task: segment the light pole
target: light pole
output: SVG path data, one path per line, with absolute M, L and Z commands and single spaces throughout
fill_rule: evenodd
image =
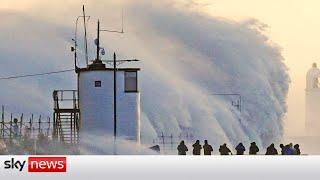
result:
M 114 78 L 113 76 L 114 82 L 114 99 L 113 97 L 114 103 L 114 136 L 116 139 L 117 131 L 117 126 L 116 128 L 117 120 L 117 105 L 116 107 L 117 102 L 116 97 L 117 97 L 117 93 L 116 89 L 117 85 L 116 76 L 117 66 L 124 63 L 129 62 L 137 62 L 141 60 L 133 59 L 127 59 L 117 60 L 116 57 L 116 53 L 114 53 L 113 56 L 113 60 L 101 60 L 106 63 L 113 66 L 113 70 Z
M 116 154 L 116 147 L 117 127 L 117 76 L 116 74 L 117 70 L 117 66 L 126 62 L 129 62 L 140 61 L 136 59 L 127 59 L 117 60 L 116 55 L 116 53 L 113 54 L 113 60 L 101 60 L 100 57 L 100 31 L 115 33 L 119 33 L 123 34 L 124 33 L 123 28 L 123 26 L 121 31 L 105 30 L 101 30 L 100 27 L 100 22 L 98 19 L 98 24 L 97 35 L 96 44 L 97 48 L 96 53 L 96 61 L 101 62 L 105 62 L 110 65 L 113 66 L 113 105 L 114 103 L 113 109 L 114 113 L 113 117 L 114 121 L 114 128 L 113 126 L 114 134 L 114 147 L 113 152 L 115 156 Z
M 114 113 L 114 153 L 116 156 L 116 146 L 117 128 L 117 78 L 116 74 L 117 70 L 117 66 L 124 63 L 129 62 L 136 62 L 140 60 L 134 59 L 129 59 L 117 60 L 116 57 L 116 53 L 114 53 L 113 56 L 113 60 L 103 60 L 103 62 L 107 62 L 106 63 L 113 66 L 113 80 L 114 86 L 113 91 L 114 89 L 113 95 L 114 109 L 113 107 Z

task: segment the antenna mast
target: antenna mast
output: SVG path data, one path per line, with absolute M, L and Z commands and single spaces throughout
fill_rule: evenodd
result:
M 122 15 L 121 20 L 122 18 L 121 27 L 122 25 L 121 30 L 122 31 L 118 30 L 114 30 L 102 29 L 99 31 L 103 31 L 113 33 L 117 33 L 124 34 L 124 17 L 123 8 L 122 10 Z
M 97 47 L 96 54 L 96 59 L 97 61 L 100 60 L 99 54 L 100 50 L 100 22 L 98 19 L 97 33 L 97 39 L 96 43 Z
M 84 27 L 84 35 L 85 33 L 84 38 L 85 52 L 86 64 L 88 67 L 88 60 L 89 62 L 88 58 L 88 54 L 87 39 L 87 33 L 86 18 L 85 11 L 85 7 L 83 4 L 83 13 Z
M 121 25 L 122 28 L 121 33 L 124 33 L 124 12 L 122 8 L 122 27 Z

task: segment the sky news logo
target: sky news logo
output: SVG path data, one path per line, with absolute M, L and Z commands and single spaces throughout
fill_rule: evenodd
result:
M 9 160 L 4 161 L 4 169 L 11 170 L 9 169 L 14 170 L 23 171 L 26 166 L 27 166 L 28 170 L 28 172 L 36 172 L 34 173 L 40 172 L 38 173 L 45 172 L 51 173 L 56 172 L 66 172 L 67 168 L 67 164 L 66 157 L 28 157 L 27 163 L 24 159 L 23 161 L 12 158 Z

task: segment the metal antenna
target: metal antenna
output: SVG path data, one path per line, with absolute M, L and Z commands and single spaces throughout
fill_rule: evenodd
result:
M 88 58 L 88 54 L 87 39 L 87 33 L 86 18 L 85 11 L 85 7 L 83 4 L 83 13 L 84 27 L 84 34 L 85 32 L 84 38 L 85 52 L 86 62 L 87 67 L 88 65 L 88 60 L 89 62 Z
M 78 40 L 77 39 L 78 26 L 78 23 L 80 18 L 84 18 L 85 20 L 89 21 L 90 17 L 90 16 L 78 16 L 75 23 L 75 27 L 74 38 L 71 40 L 74 42 L 74 46 L 72 47 L 71 48 L 71 52 L 74 52 L 74 67 L 76 68 L 74 68 L 77 72 L 78 66 L 77 68 L 77 63 L 80 63 L 78 62 L 77 51 L 78 42 L 77 44 Z M 87 25 L 83 26 L 86 27 L 86 26 Z M 87 44 L 86 41 L 85 44 Z M 88 57 L 88 55 L 85 56 Z M 85 31 L 86 33 L 86 28 Z M 85 13 L 83 14 L 85 15 Z
M 122 33 L 123 35 L 124 31 L 124 17 L 123 8 L 122 10 L 122 20 L 121 27 L 122 25 L 121 30 L 122 31 L 117 30 L 113 30 L 101 29 L 99 30 L 102 31 L 114 33 Z
M 124 12 L 122 8 L 122 23 L 121 28 L 122 26 L 121 30 L 122 28 L 121 32 L 124 33 Z
M 113 56 L 113 60 L 109 61 L 103 61 L 113 65 L 113 69 L 114 77 L 113 79 L 114 83 L 114 98 L 113 96 L 114 104 L 114 144 L 114 148 L 113 150 L 115 155 L 116 153 L 116 147 L 117 129 L 117 88 L 117 83 L 116 79 L 117 79 L 116 75 L 117 69 L 117 65 L 121 64 L 125 62 L 137 61 L 139 61 L 135 59 L 131 60 L 116 60 L 116 55 L 114 52 Z M 96 60 L 101 62 L 99 55 L 100 47 L 100 31 L 102 31 L 114 33 L 119 33 L 123 34 L 124 33 L 123 20 L 124 18 L 123 13 L 123 9 L 122 12 L 122 21 L 121 26 L 122 24 L 121 31 L 115 30 L 100 29 L 100 23 L 98 20 L 97 39 L 96 43 L 97 47 L 97 58 Z
M 98 19 L 97 32 L 97 39 L 96 44 L 97 48 L 96 53 L 96 59 L 97 61 L 101 58 L 99 58 L 100 44 L 100 22 Z

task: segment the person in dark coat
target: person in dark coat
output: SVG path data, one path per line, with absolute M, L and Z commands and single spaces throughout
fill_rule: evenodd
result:
M 284 147 L 284 154 L 287 155 L 295 155 L 295 149 L 293 148 L 293 144 L 291 143 L 287 145 Z
M 230 155 L 231 154 L 232 156 L 232 153 L 230 149 L 228 148 L 226 144 L 224 144 L 220 146 L 219 151 L 221 155 Z
M 278 155 L 278 152 L 273 143 L 267 148 L 266 155 Z
M 281 155 L 285 155 L 285 152 L 284 154 L 285 150 L 285 146 L 282 144 L 280 144 L 281 151 Z
M 211 154 L 213 150 L 212 146 L 208 144 L 208 141 L 206 140 L 205 139 L 203 147 L 204 151 L 204 155 L 211 155 Z
M 299 144 L 295 144 L 297 145 L 294 145 L 295 153 L 295 155 L 301 155 L 301 150 L 300 152 Z
M 19 132 L 18 119 L 16 118 L 14 118 L 13 123 L 13 133 L 14 137 L 18 137 Z
M 188 150 L 187 146 L 185 145 L 184 141 L 181 141 L 177 148 L 178 152 L 178 155 L 186 155 L 186 153 Z
M 243 155 L 246 150 L 243 144 L 241 143 L 240 143 L 236 146 L 235 150 L 236 148 L 237 154 L 238 155 Z
M 255 142 L 252 142 L 249 150 L 249 154 L 252 155 L 256 155 L 259 151 L 259 149 Z
M 194 145 L 193 143 L 193 155 L 200 155 L 201 153 L 202 145 L 201 147 L 200 142 L 198 139 Z

